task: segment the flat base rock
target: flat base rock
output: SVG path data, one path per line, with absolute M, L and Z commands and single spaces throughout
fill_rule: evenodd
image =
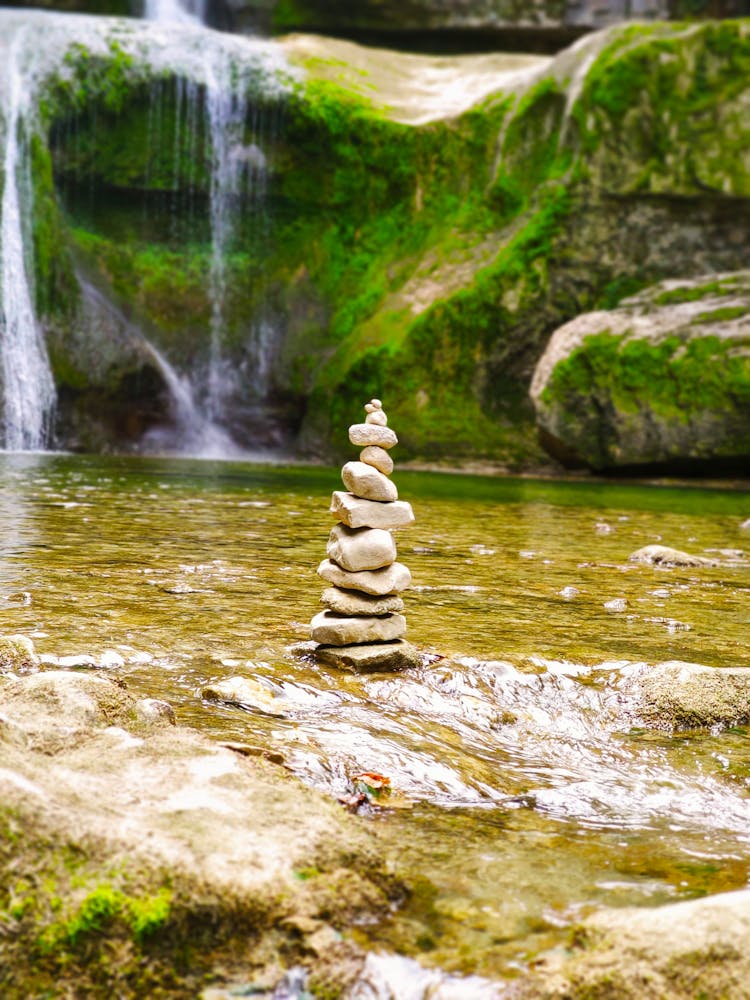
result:
M 314 654 L 317 661 L 322 664 L 358 673 L 395 672 L 421 666 L 421 657 L 417 649 L 405 640 L 398 640 L 394 642 L 361 644 L 339 647 L 319 644 Z

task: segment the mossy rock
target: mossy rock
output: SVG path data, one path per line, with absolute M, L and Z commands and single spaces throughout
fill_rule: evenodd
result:
M 366 397 L 383 397 L 401 438 L 400 457 L 438 462 L 485 460 L 519 469 L 550 461 L 539 446 L 527 390 L 534 366 L 555 329 L 581 312 L 611 304 L 659 279 L 742 267 L 750 244 L 750 201 L 741 149 L 745 144 L 744 85 L 750 49 L 747 21 L 610 28 L 555 58 L 511 62 L 503 55 L 434 60 L 321 39 L 286 39 L 283 50 L 302 74 L 285 93 L 268 98 L 249 81 L 251 118 L 268 123 L 260 132 L 269 168 L 263 205 L 248 191 L 237 198 L 233 238 L 224 258 L 221 351 L 237 382 L 226 408 L 240 442 L 256 446 L 260 425 L 274 417 L 303 451 L 331 459 L 346 450 L 345 430 Z M 209 131 L 201 85 L 147 57 L 151 26 L 103 24 L 97 46 L 72 44 L 39 99 L 41 130 L 35 159 L 37 300 L 60 392 L 60 444 L 117 447 L 169 413 L 169 401 L 162 376 L 143 354 L 142 337 L 155 346 L 179 374 L 201 383 L 212 345 Z M 74 263 L 111 302 L 126 324 L 93 319 L 75 279 Z M 437 72 L 443 92 L 462 95 L 440 106 L 427 83 Z M 270 330 L 273 342 L 261 367 L 256 345 Z M 175 126 L 187 120 L 187 93 L 191 93 L 192 138 Z M 242 149 L 249 150 L 258 137 L 248 121 Z M 669 122 L 669 155 L 652 156 L 665 142 L 664 121 Z M 514 69 L 513 83 L 501 90 L 504 69 Z M 215 45 L 243 44 L 219 35 Z
M 622 302 L 618 309 L 585 314 L 558 329 L 537 366 L 531 390 L 540 428 L 549 447 L 564 458 L 599 469 L 721 461 L 743 463 L 750 459 L 750 271 L 704 276 L 688 281 L 666 281 Z

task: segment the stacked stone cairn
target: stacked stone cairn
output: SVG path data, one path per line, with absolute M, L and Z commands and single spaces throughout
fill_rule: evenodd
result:
M 317 643 L 316 658 L 326 664 L 357 671 L 395 671 L 420 664 L 419 654 L 404 638 L 406 627 L 401 594 L 411 583 L 411 574 L 406 566 L 396 561 L 396 546 L 391 530 L 411 525 L 414 521 L 411 504 L 398 500 L 398 490 L 390 478 L 394 465 L 388 451 L 397 444 L 396 434 L 387 425 L 387 418 L 380 400 L 374 399 L 365 405 L 366 421 L 348 428 L 351 444 L 362 447 L 358 461 L 350 461 L 343 466 L 341 476 L 348 491 L 333 492 L 330 512 L 338 522 L 331 531 L 327 547 L 327 558 L 319 566 L 318 573 L 330 586 L 320 598 L 325 610 L 313 617 L 310 636 Z

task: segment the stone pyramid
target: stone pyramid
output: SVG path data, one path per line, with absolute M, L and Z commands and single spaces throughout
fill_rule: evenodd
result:
M 317 644 L 316 657 L 326 664 L 362 671 L 393 671 L 420 664 L 419 654 L 404 638 L 407 629 L 401 593 L 410 585 L 411 575 L 407 567 L 396 560 L 396 545 L 391 531 L 415 523 L 411 505 L 398 499 L 398 491 L 390 476 L 394 467 L 389 451 L 399 441 L 388 425 L 380 400 L 374 399 L 365 405 L 366 423 L 355 424 L 348 429 L 351 444 L 362 447 L 358 461 L 350 461 L 343 466 L 341 475 L 348 492 L 333 492 L 330 512 L 338 522 L 331 531 L 327 547 L 327 557 L 316 571 L 330 586 L 320 598 L 325 609 L 311 621 L 311 637 Z

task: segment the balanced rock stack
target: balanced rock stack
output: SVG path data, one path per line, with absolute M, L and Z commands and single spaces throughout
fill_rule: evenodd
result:
M 418 652 L 403 639 L 406 629 L 401 593 L 411 583 L 411 574 L 406 566 L 396 561 L 396 547 L 391 530 L 411 525 L 414 521 L 411 504 L 398 500 L 398 491 L 390 476 L 394 466 L 388 450 L 397 444 L 396 434 L 389 427 L 380 400 L 374 399 L 365 406 L 366 422 L 349 427 L 349 437 L 352 444 L 363 447 L 358 460 L 347 462 L 342 469 L 342 479 L 349 492 L 337 491 L 333 493 L 330 511 L 338 522 L 331 531 L 327 547 L 327 558 L 319 565 L 318 574 L 331 585 L 322 595 L 321 602 L 326 609 L 314 617 L 311 624 L 311 638 L 317 642 L 316 657 L 326 664 L 362 671 L 395 671 L 420 663 Z

